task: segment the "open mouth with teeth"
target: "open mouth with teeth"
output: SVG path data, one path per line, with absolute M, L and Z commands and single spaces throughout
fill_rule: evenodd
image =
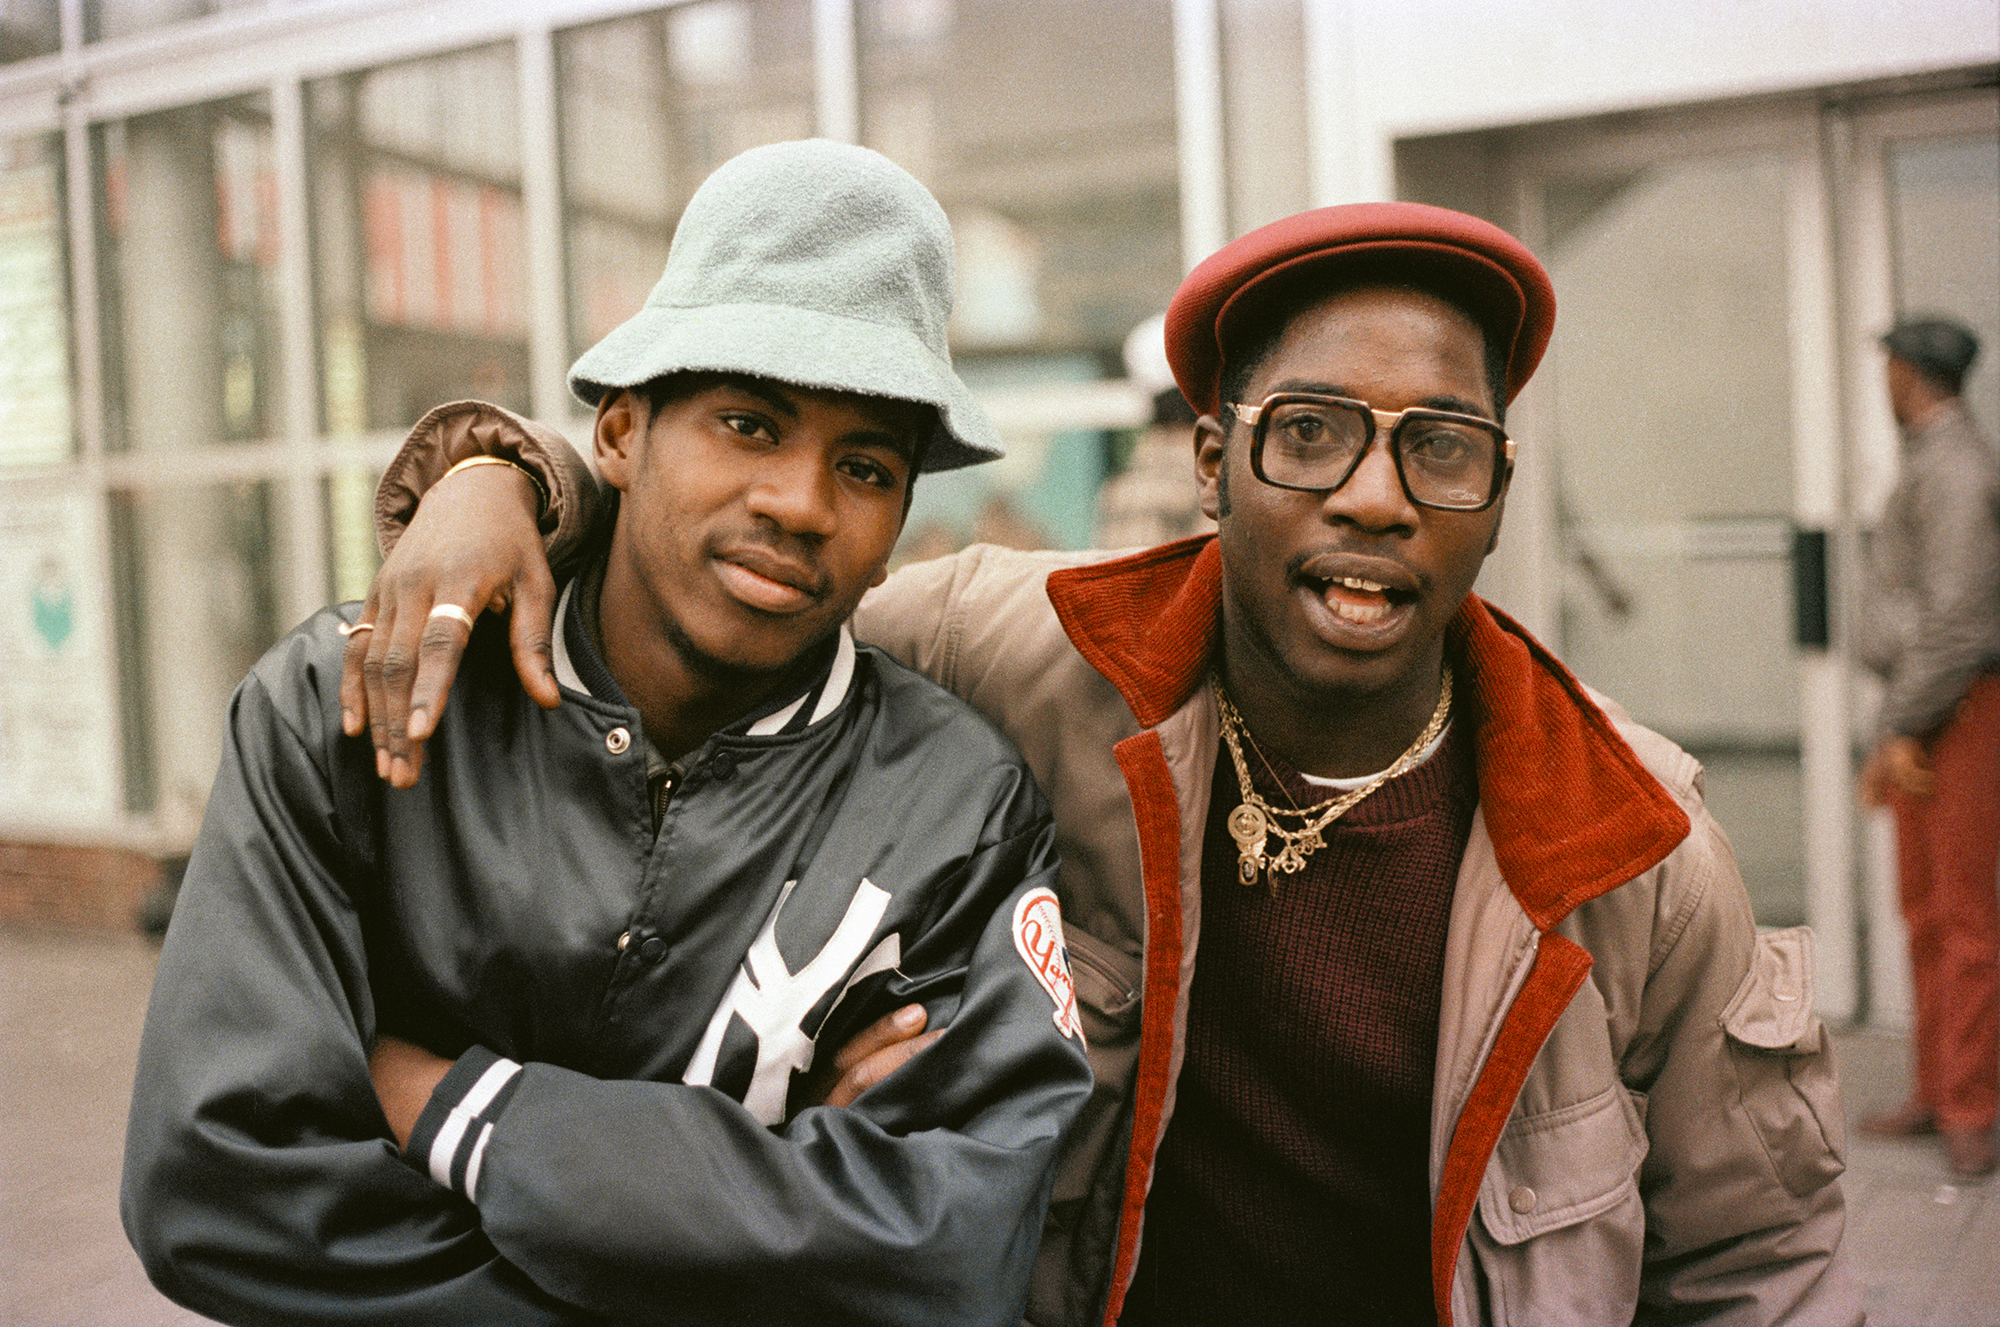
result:
M 1359 626 L 1372 626 L 1383 622 L 1396 609 L 1415 601 L 1415 594 L 1360 577 L 1343 576 L 1324 583 L 1320 594 L 1328 609 L 1343 621 Z

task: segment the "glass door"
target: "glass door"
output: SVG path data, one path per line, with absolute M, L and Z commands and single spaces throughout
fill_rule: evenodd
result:
M 1702 761 L 1707 802 L 1729 835 L 1761 925 L 1814 924 L 1821 934 L 1820 1005 L 1830 1013 L 1851 1012 L 1854 996 L 1850 787 L 1841 669 L 1826 649 L 1824 550 L 1840 506 L 1832 269 L 1816 114 L 1801 105 L 1748 115 L 1663 116 L 1637 127 L 1573 126 L 1519 134 L 1509 154 L 1520 230 L 1553 274 L 1560 312 L 1554 341 L 1519 429 L 1540 470 L 1526 494 L 1540 509 L 1524 523 L 1543 571 L 1544 626 L 1572 670 Z
M 1876 693 L 1845 657 L 1843 635 L 1869 532 L 1896 474 L 1897 446 L 1877 338 L 1901 315 L 1938 311 L 1970 324 L 1987 347 L 1965 394 L 1989 434 L 2000 424 L 2000 94 L 1991 88 L 1867 99 L 1794 99 L 1749 109 L 1709 108 L 1520 130 L 1498 153 L 1513 205 L 1504 218 L 1550 265 L 1562 311 L 1547 363 L 1509 421 L 1524 446 L 1493 585 L 1553 642 L 1576 673 L 1703 761 L 1708 801 L 1733 842 L 1760 924 L 1811 923 L 1817 930 L 1821 1011 L 1895 1025 L 1908 1018 L 1906 967 L 1887 822 L 1857 814 L 1853 778 L 1871 737 Z
M 1970 411 L 1990 440 L 2000 431 L 2000 92 L 1991 89 L 1865 104 L 1835 120 L 1844 149 L 1833 157 L 1841 176 L 1842 272 L 1848 283 L 1843 338 L 1857 550 L 1871 529 L 1896 478 L 1898 442 L 1884 387 L 1884 360 L 1876 339 L 1901 316 L 1943 314 L 1972 327 L 1983 347 L 1963 390 Z M 1908 1024 L 1910 1013 L 1905 937 L 1897 904 L 1893 833 L 1886 812 L 1867 818 L 1864 904 L 1870 1022 L 1895 1026 Z M 1872 679 L 1862 678 L 1852 737 L 1857 760 L 1871 741 L 1877 691 Z

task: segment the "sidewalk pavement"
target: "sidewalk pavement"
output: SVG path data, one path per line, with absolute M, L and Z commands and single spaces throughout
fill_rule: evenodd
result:
M 0 1084 L 0 1327 L 183 1327 L 208 1321 L 169 1303 L 150 1288 L 118 1225 L 117 1192 L 126 1104 L 156 949 L 136 937 L 0 931 Z M 1863 1139 L 1850 1126 L 1857 1115 L 1901 1101 L 1908 1050 L 1902 1035 L 1860 1030 L 1838 1036 L 1850 1123 L 1847 1185 L 1853 1265 L 1873 1327 L 2000 1327 L 2000 1179 L 1969 1185 L 1952 1183 L 1940 1152 L 1930 1144 Z
M 1871 1327 L 2000 1327 L 2000 1174 L 1972 1183 L 1954 1180 L 1936 1140 L 1883 1141 L 1860 1134 L 1854 1123 L 1862 1116 L 1899 1106 L 1908 1091 L 1909 1044 L 1904 1034 L 1861 1030 L 1836 1036 L 1848 1119 L 1848 1170 L 1844 1180 L 1850 1212 L 1849 1245 Z

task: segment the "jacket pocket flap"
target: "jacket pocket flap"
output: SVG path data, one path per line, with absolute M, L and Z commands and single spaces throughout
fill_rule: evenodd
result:
M 1637 1167 L 1649 1149 L 1636 1107 L 1623 1087 L 1615 1084 L 1598 1095 L 1571 1106 L 1532 1116 L 1517 1116 L 1507 1124 L 1482 1182 L 1478 1206 L 1488 1232 L 1501 1245 L 1514 1245 L 1541 1234 L 1587 1220 L 1613 1207 L 1635 1188 Z
M 1813 1007 L 1813 962 L 1812 933 L 1804 926 L 1758 933 L 1750 968 L 1723 1014 L 1722 1023 L 1729 1036 L 1747 1046 L 1770 1051 L 1816 1051 L 1819 1044 L 1819 1025 Z
M 1076 927 L 1066 927 L 1064 939 L 1076 995 L 1079 1001 L 1094 1011 L 1113 1018 L 1123 1015 L 1139 1001 L 1137 961 Z

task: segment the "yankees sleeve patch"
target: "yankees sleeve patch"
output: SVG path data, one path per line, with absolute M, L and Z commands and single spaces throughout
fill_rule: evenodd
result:
M 1064 944 L 1058 899 L 1050 888 L 1039 887 L 1023 895 L 1014 906 L 1012 928 L 1015 947 L 1040 985 L 1049 993 L 1055 1005 L 1053 1023 L 1064 1036 L 1084 1040 Z

